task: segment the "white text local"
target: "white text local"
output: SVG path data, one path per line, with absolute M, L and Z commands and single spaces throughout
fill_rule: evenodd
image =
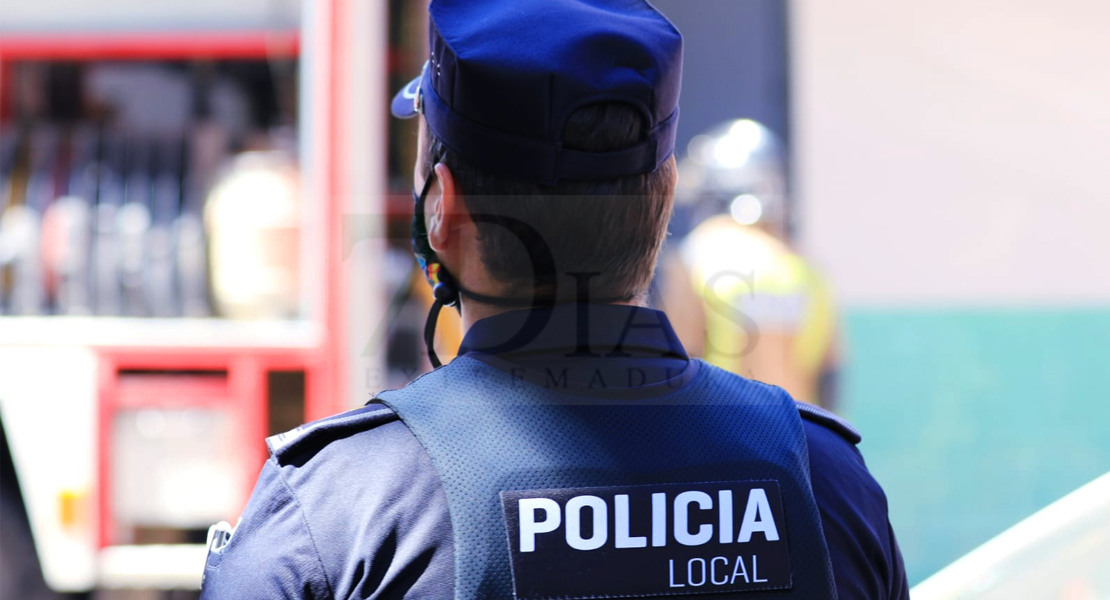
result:
M 679 493 L 669 503 L 666 493 L 651 493 L 651 523 L 630 524 L 630 495 L 617 493 L 612 499 L 612 506 L 603 498 L 592 495 L 576 496 L 567 501 L 564 508 L 555 500 L 548 498 L 527 498 L 519 500 L 519 546 L 521 552 L 535 552 L 537 535 L 553 533 L 563 524 L 566 542 L 572 548 L 585 551 L 600 549 L 610 542 L 616 548 L 637 548 L 666 546 L 671 538 L 684 546 L 700 546 L 715 540 L 721 544 L 750 542 L 754 534 L 762 534 L 767 541 L 779 541 L 779 534 L 765 490 L 759 487 L 749 490 L 743 515 L 738 527 L 734 526 L 733 490 L 719 490 L 715 497 L 703 491 L 687 491 Z M 716 524 L 706 523 L 692 527 L 694 511 L 711 511 L 710 520 Z M 592 519 L 588 537 L 584 537 L 583 518 Z M 614 534 L 610 540 L 610 518 Z
M 740 581 L 747 584 L 754 583 L 768 583 L 767 579 L 760 578 L 758 571 L 758 556 L 753 554 L 747 559 L 751 566 L 750 573 L 746 565 L 744 556 L 739 555 L 735 557 L 735 562 L 731 561 L 729 557 L 719 556 L 708 558 L 694 558 L 687 561 L 685 573 L 680 565 L 677 569 L 673 559 L 668 561 L 669 567 L 669 584 L 671 588 L 731 585 Z

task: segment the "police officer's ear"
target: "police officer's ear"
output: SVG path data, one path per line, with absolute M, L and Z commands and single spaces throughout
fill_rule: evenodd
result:
M 429 242 L 433 250 L 440 253 L 452 243 L 451 236 L 456 235 L 461 225 L 469 221 L 466 210 L 450 170 L 443 162 L 435 164 L 435 185 L 428 198 L 425 207 L 425 216 Z

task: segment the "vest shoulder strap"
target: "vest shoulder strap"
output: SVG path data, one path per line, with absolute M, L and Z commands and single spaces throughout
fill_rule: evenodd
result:
M 398 419 L 395 412 L 380 404 L 370 404 L 363 407 L 299 426 L 292 430 L 266 438 L 266 442 L 271 455 L 281 464 L 285 464 L 291 456 L 310 447 L 319 448 L 331 442 L 360 431 L 367 430 Z
M 823 426 L 832 430 L 854 445 L 859 444 L 862 438 L 860 432 L 849 422 L 843 418 L 825 409 L 804 402 L 796 401 L 797 408 L 803 419 Z

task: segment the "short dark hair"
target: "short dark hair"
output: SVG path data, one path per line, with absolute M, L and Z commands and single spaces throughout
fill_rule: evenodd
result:
M 477 220 L 483 266 L 514 296 L 530 298 L 536 282 L 557 281 L 559 301 L 574 299 L 578 284 L 571 274 L 597 273 L 589 279 L 588 297 L 595 300 L 633 299 L 644 296 L 650 283 L 672 211 L 674 187 L 677 175 L 673 160 L 668 160 L 653 172 L 605 181 L 563 181 L 550 185 L 488 174 L 475 168 L 445 146 L 425 126 L 424 153 L 420 159 L 425 175 L 440 161 L 449 166 L 469 214 L 501 217 L 523 222 L 536 231 L 538 239 L 522 236 L 487 220 Z M 644 140 L 648 132 L 644 117 L 630 104 L 612 102 L 587 105 L 571 113 L 564 127 L 563 147 L 588 152 L 603 152 L 625 149 Z M 554 259 L 554 273 L 534 273 L 528 245 L 545 244 Z M 536 290 L 545 295 L 552 290 Z

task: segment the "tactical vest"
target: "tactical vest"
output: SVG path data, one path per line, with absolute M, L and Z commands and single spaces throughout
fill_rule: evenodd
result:
M 796 404 L 781 389 L 750 381 L 699 361 L 691 361 L 685 385 L 641 399 L 605 399 L 573 389 L 548 389 L 525 381 L 474 358 L 463 356 L 398 390 L 383 392 L 378 399 L 395 411 L 427 451 L 442 480 L 450 510 L 456 556 L 456 599 L 537 600 L 638 597 L 694 598 L 707 593 L 750 600 L 775 598 L 836 599 L 835 586 L 828 552 L 810 482 L 807 443 Z

